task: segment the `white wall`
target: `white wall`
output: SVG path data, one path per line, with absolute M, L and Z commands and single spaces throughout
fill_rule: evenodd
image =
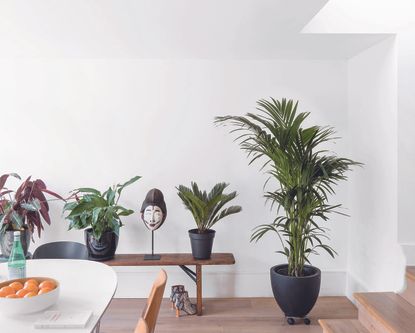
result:
M 397 52 L 398 90 L 397 94 L 398 102 L 397 130 L 398 142 L 398 228 L 398 240 L 404 250 L 408 265 L 415 265 L 415 226 L 413 214 L 413 204 L 414 200 L 413 189 L 415 185 L 415 179 L 413 172 L 415 165 L 415 133 L 412 128 L 415 121 L 415 97 L 413 91 L 415 84 L 414 72 L 415 68 L 415 45 L 413 41 L 415 37 L 414 2 L 410 0 L 391 1 L 387 0 L 368 0 L 364 1 L 354 0 L 330 0 L 327 4 L 311 21 L 304 29 L 303 32 L 320 33 L 393 33 L 397 34 Z
M 258 224 L 271 221 L 273 216 L 264 204 L 262 186 L 265 179 L 256 166 L 248 167 L 246 158 L 224 128 L 215 128 L 213 118 L 218 115 L 254 112 L 256 100 L 270 96 L 299 98 L 301 110 L 311 111 L 310 123 L 334 126 L 342 138 L 333 148 L 338 154 L 366 162 L 366 167 L 351 174 L 353 182 L 341 185 L 332 203 L 343 203 L 352 218 L 334 216 L 327 226 L 331 229 L 331 244 L 340 254 L 334 261 L 324 253 L 311 261 L 323 270 L 322 295 L 345 294 L 348 268 L 348 290 L 395 288 L 395 274 L 402 273 L 402 259 L 393 242 L 393 237 L 415 245 L 415 227 L 411 220 L 410 177 L 414 158 L 411 108 L 413 104 L 413 40 L 410 26 L 412 2 L 401 0 L 402 7 L 388 1 L 330 0 L 308 28 L 308 32 L 325 32 L 321 34 L 299 34 L 299 30 L 327 1 L 257 0 L 200 1 L 180 0 L 134 1 L 96 0 L 36 1 L 0 1 L 0 105 L 3 137 L 1 170 L 43 178 L 52 189 L 62 193 L 81 186 L 105 187 L 138 174 L 144 178 L 126 190 L 122 202 L 137 211 L 148 189 L 156 186 L 164 192 L 168 208 L 167 222 L 156 234 L 156 252 L 186 252 L 190 251 L 187 230 L 193 226 L 190 214 L 185 211 L 175 192 L 174 186 L 196 180 L 205 188 L 219 181 L 228 181 L 240 194 L 235 202 L 243 206 L 244 212 L 218 225 L 214 251 L 234 252 L 238 264 L 230 267 L 206 267 L 205 290 L 206 296 L 270 296 L 268 267 L 286 260 L 273 252 L 281 245 L 271 234 L 258 244 L 249 244 L 251 229 Z M 155 268 L 117 268 L 120 279 L 118 296 L 147 296 Z M 124 220 L 127 224 L 121 231 L 118 253 L 150 251 L 150 235 L 136 214 Z M 82 231 L 67 232 L 59 202 L 51 205 L 53 223 L 35 245 L 59 239 L 83 240 Z M 402 30 L 399 39 L 399 91 L 396 95 L 396 65 L 390 41 L 372 48 L 347 62 L 348 58 L 385 38 L 379 34 L 361 34 L 362 31 L 389 33 Z M 168 269 L 170 284 L 182 282 L 191 287 L 191 281 L 176 267 Z M 393 126 L 379 141 L 375 140 L 376 127 Z M 382 279 L 373 276 L 378 260 L 382 260 Z M 400 25 L 389 15 L 399 6 Z M 400 104 L 398 117 L 393 101 L 398 94 Z M 325 34 L 328 32 L 360 32 L 356 34 Z M 387 272 L 388 262 L 400 267 Z M 366 190 L 378 201 L 364 195 Z M 360 128 L 364 123 L 369 137 Z M 384 149 L 390 154 L 385 160 Z
M 349 135 L 352 140 L 350 155 L 365 164 L 364 168 L 357 170 L 350 179 L 350 206 L 352 213 L 349 235 L 349 252 L 347 294 L 351 297 L 353 292 L 359 290 L 368 291 L 399 290 L 403 284 L 405 260 L 400 247 L 397 242 L 398 190 L 397 184 L 398 166 L 398 156 L 397 147 L 398 143 L 397 90 L 397 69 L 395 41 L 393 37 L 351 58 L 348 63 L 348 95 Z
M 413 92 L 415 84 L 415 46 L 414 42 L 415 34 L 415 25 L 412 24 L 399 34 L 399 40 L 400 46 L 398 71 L 399 83 L 398 101 L 399 105 L 398 122 L 398 165 L 399 171 L 398 175 L 399 211 L 399 222 L 398 237 L 406 254 L 408 265 L 415 265 L 415 221 L 413 207 L 415 199 L 413 188 L 415 187 L 415 179 L 414 175 L 415 165 L 415 133 L 413 129 L 413 124 L 415 124 L 415 97 Z
M 264 204 L 262 187 L 266 177 L 254 166 L 248 167 L 246 158 L 224 129 L 213 126 L 214 115 L 243 114 L 254 110 L 256 100 L 267 96 L 301 99 L 300 110 L 311 111 L 310 123 L 333 125 L 344 139 L 334 147 L 341 156 L 347 153 L 347 69 L 345 61 L 244 61 L 110 59 L 14 58 L 0 60 L 0 104 L 3 140 L 1 166 L 2 172 L 17 172 L 23 176 L 31 175 L 44 179 L 51 189 L 63 194 L 76 187 L 89 186 L 102 188 L 140 174 L 144 178 L 126 190 L 121 203 L 137 211 L 150 187 L 158 187 L 164 192 L 169 215 L 162 228 L 156 232 L 156 252 L 190 252 L 187 230 L 193 227 L 191 216 L 182 206 L 173 187 L 195 180 L 203 187 L 210 187 L 218 181 L 226 181 L 240 194 L 234 202 L 243 206 L 243 212 L 218 225 L 214 251 L 234 252 L 237 264 L 229 267 L 207 267 L 204 292 L 206 296 L 270 296 L 269 268 L 285 259 L 274 253 L 280 246 L 275 236 L 269 236 L 256 245 L 248 243 L 251 229 L 258 224 L 272 221 L 272 215 Z M 337 215 L 328 225 L 331 230 L 332 245 L 340 254 L 335 260 L 323 253 L 311 261 L 323 270 L 322 294 L 344 294 L 347 260 L 347 241 L 348 219 Z M 149 252 L 151 236 L 135 214 L 126 218 L 117 253 Z M 146 296 L 154 274 L 146 274 L 155 270 L 147 268 L 118 268 L 120 280 L 118 296 Z M 52 226 L 47 226 L 42 238 L 32 248 L 44 242 L 68 239 L 83 241 L 82 231 L 66 232 L 67 224 L 61 216 L 62 203 L 54 202 L 51 206 Z M 169 284 L 183 282 L 193 291 L 192 282 L 177 268 L 168 268 Z M 348 207 L 347 186 L 343 185 L 334 201 L 343 203 Z

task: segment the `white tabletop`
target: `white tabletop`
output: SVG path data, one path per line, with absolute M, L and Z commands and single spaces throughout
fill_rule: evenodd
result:
M 110 302 L 116 290 L 117 284 L 117 276 L 113 269 L 107 265 L 92 261 L 84 260 L 54 259 L 27 260 L 27 276 L 42 276 L 54 278 L 60 282 L 60 293 L 58 303 L 46 310 L 73 311 L 91 310 L 93 315 L 86 328 L 80 329 L 35 329 L 33 325 L 39 316 L 39 313 L 29 314 L 22 316 L 9 317 L 3 316 L 0 312 L 0 331 L 6 333 L 41 333 L 45 332 L 50 333 L 91 333 Z M 0 264 L 0 281 L 7 280 L 7 262 Z

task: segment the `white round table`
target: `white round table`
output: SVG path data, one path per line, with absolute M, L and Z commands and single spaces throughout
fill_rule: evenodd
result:
M 86 328 L 76 329 L 34 329 L 34 322 L 39 318 L 39 313 L 35 313 L 22 316 L 5 317 L 0 312 L 0 331 L 6 333 L 23 333 L 37 332 L 60 333 L 64 332 L 71 333 L 91 333 L 98 322 L 109 304 L 116 290 L 117 284 L 117 277 L 115 271 L 107 265 L 92 261 L 84 260 L 56 259 L 38 259 L 36 260 L 27 260 L 27 277 L 34 276 L 42 276 L 54 278 L 60 282 L 60 294 L 58 302 L 46 310 L 73 311 L 78 311 L 87 310 L 92 311 L 93 315 Z M 8 271 L 6 262 L 0 265 L 0 281 L 7 280 Z

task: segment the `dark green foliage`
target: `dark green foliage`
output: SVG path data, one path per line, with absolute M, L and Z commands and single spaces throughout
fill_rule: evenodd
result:
M 69 229 L 83 229 L 88 227 L 92 228 L 93 235 L 96 239 L 100 239 L 103 233 L 107 231 L 114 231 L 118 236 L 119 232 L 119 228 L 123 225 L 120 216 L 128 216 L 135 212 L 118 205 L 122 190 L 127 186 L 137 181 L 142 177 L 137 176 L 122 184 L 118 184 L 107 189 L 104 193 L 92 188 L 80 188 L 73 190 L 70 199 L 65 205 L 63 211 L 69 213 L 66 217 L 70 222 Z
M 227 203 L 234 199 L 237 195 L 236 191 L 226 194 L 222 193 L 229 184 L 221 183 L 216 184 L 209 193 L 200 190 L 195 182 L 191 182 L 191 188 L 181 185 L 176 188 L 178 191 L 178 195 L 182 200 L 184 205 L 192 214 L 195 220 L 195 221 L 200 234 L 211 228 L 220 220 L 226 216 L 240 212 L 243 209 L 239 206 L 231 206 L 227 208 L 223 208 Z
M 262 167 L 280 186 L 273 191 L 266 192 L 265 197 L 271 201 L 272 205 L 277 204 L 278 211 L 283 208 L 285 215 L 276 217 L 273 223 L 261 225 L 255 228 L 250 241 L 257 241 L 270 231 L 275 232 L 282 244 L 283 250 L 278 252 L 283 254 L 287 257 L 289 268 L 289 274 L 293 276 L 302 276 L 304 264 L 309 262 L 308 258 L 310 254 L 318 254 L 319 249 L 326 250 L 333 258 L 336 253 L 329 245 L 323 243 L 327 240 L 326 229 L 319 224 L 321 220 L 327 221 L 329 213 L 339 213 L 340 205 L 328 205 L 329 196 L 335 194 L 334 188 L 339 181 L 347 179 L 346 173 L 352 166 L 361 164 L 350 159 L 338 157 L 319 147 L 335 139 L 333 128 L 316 126 L 303 127 L 303 123 L 310 113 L 297 113 L 298 102 L 284 99 L 280 101 L 271 98 L 271 101 L 263 100 L 257 101 L 259 114 L 248 113 L 245 117 L 237 116 L 217 117 L 215 122 L 221 124 L 228 124 L 236 128 L 230 132 L 236 132 L 240 134 L 236 139 L 242 150 L 246 151 L 250 160 L 249 165 L 258 159 L 263 159 Z

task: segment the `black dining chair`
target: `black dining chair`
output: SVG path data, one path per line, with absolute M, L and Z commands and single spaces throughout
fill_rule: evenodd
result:
M 34 252 L 32 258 L 35 259 L 81 259 L 88 260 L 88 253 L 87 249 L 85 245 L 77 242 L 67 241 L 58 241 L 44 244 L 38 247 Z

